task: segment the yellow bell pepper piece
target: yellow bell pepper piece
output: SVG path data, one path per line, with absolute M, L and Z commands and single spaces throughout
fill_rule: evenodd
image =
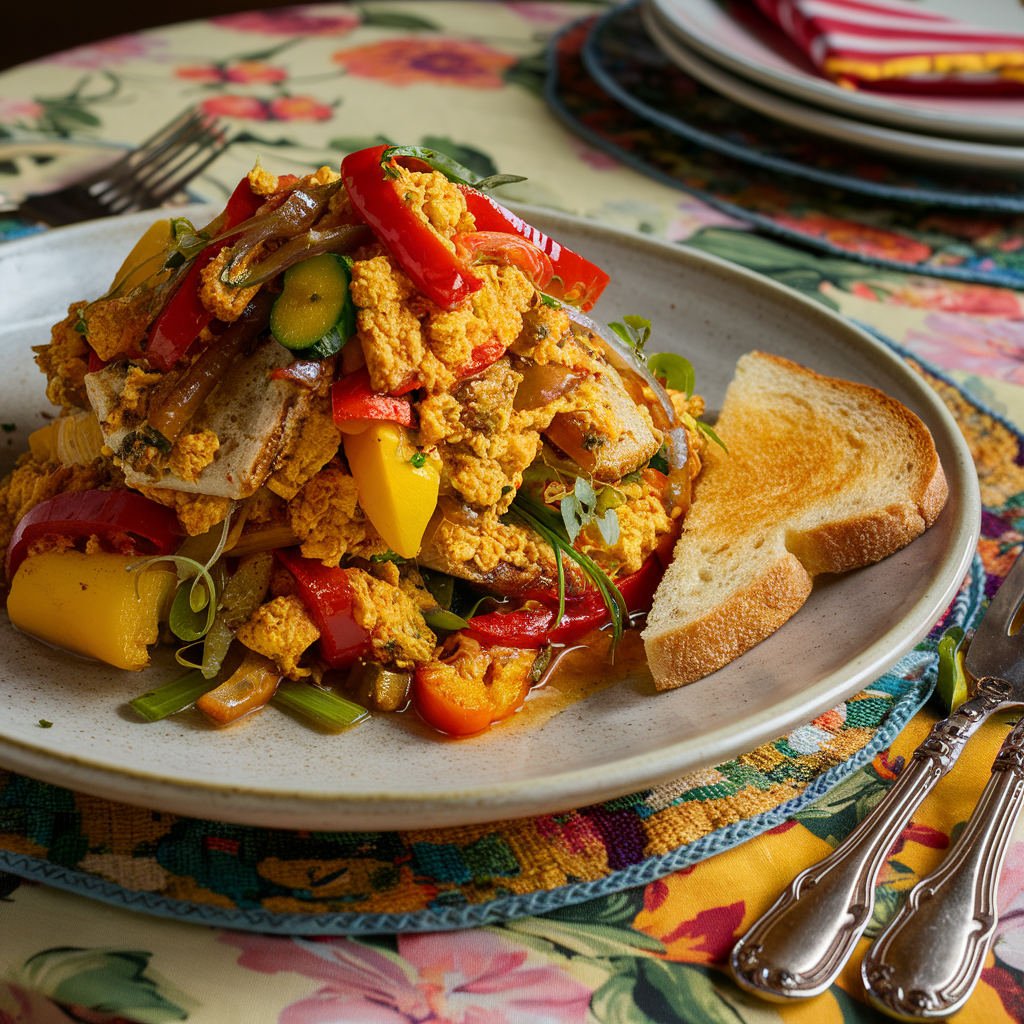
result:
M 13 578 L 7 608 L 12 623 L 19 629 L 51 645 L 84 657 L 100 660 L 118 668 L 140 670 L 149 663 L 147 645 L 157 642 L 160 617 L 176 585 L 176 572 L 157 564 L 139 572 L 126 570 L 138 557 L 104 553 L 87 554 L 73 550 L 47 552 L 29 557 L 22 564 Z
M 160 270 L 160 263 L 155 259 L 173 240 L 170 218 L 165 218 L 152 224 L 134 246 L 115 276 L 111 289 L 117 287 L 119 295 L 126 294 Z M 155 286 L 169 278 L 171 271 L 160 271 L 159 275 L 153 278 L 150 286 Z
M 345 435 L 343 445 L 356 485 L 360 504 L 374 526 L 391 549 L 404 558 L 414 558 L 420 548 L 424 532 L 437 504 L 440 476 L 437 459 L 427 458 L 422 466 L 414 466 L 410 459 L 417 453 L 404 427 L 392 422 L 378 420 L 359 433 Z

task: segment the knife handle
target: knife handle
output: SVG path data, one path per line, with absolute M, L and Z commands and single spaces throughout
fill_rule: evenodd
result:
M 1024 800 L 1024 718 L 1008 736 L 995 760 L 991 777 L 965 829 L 953 849 L 938 868 L 914 887 L 898 914 L 868 950 L 860 970 L 869 997 L 882 1011 L 909 1020 L 925 1020 L 956 1013 L 971 995 L 981 973 L 998 919 L 996 900 L 1001 867 Z
M 739 985 L 764 998 L 783 1001 L 817 996 L 831 985 L 853 952 L 873 913 L 876 878 L 889 852 L 930 790 L 952 767 L 969 738 L 992 712 L 1006 703 L 1012 689 L 1006 681 L 987 676 L 976 683 L 975 696 L 947 718 L 936 724 L 881 802 L 831 855 L 800 873 L 770 909 L 743 936 L 732 951 L 731 966 Z

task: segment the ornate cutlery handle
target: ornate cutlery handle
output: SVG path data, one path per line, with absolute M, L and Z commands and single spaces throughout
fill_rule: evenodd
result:
M 976 683 L 975 696 L 934 727 L 883 800 L 830 856 L 802 872 L 769 910 L 734 947 L 730 964 L 739 985 L 765 998 L 783 1001 L 818 995 L 831 985 L 855 948 L 873 913 L 876 878 L 881 866 L 918 806 L 938 781 L 952 767 L 970 736 L 991 713 L 1011 699 L 1011 685 L 1002 679 L 987 676 Z
M 880 1009 L 906 1020 L 923 1020 L 944 1017 L 959 1010 L 971 994 L 981 973 L 997 921 L 996 894 L 1002 862 L 1024 800 L 1024 718 L 1008 736 L 995 760 L 991 777 L 976 808 L 954 848 L 937 869 L 914 888 L 898 914 L 870 948 L 860 969 L 870 998 Z

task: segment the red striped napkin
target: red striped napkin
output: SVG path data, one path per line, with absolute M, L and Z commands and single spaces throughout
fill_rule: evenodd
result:
M 760 10 L 783 29 L 825 75 L 844 87 L 954 94 L 1024 93 L 1024 35 L 1013 35 L 944 17 L 902 0 L 754 0 Z

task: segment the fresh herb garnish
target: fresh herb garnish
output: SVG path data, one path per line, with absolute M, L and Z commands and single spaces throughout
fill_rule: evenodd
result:
M 728 448 L 711 427 L 699 420 L 695 420 L 697 427 L 711 440 L 720 446 L 726 454 L 729 454 Z
M 548 307 L 555 308 L 561 308 L 561 302 L 552 296 L 545 293 L 540 293 L 539 297 L 542 304 Z
M 381 152 L 380 163 L 385 176 L 392 179 L 399 177 L 398 173 L 391 165 L 391 161 L 400 157 L 410 158 L 424 162 L 454 183 L 471 186 L 480 191 L 486 191 L 502 185 L 514 183 L 526 180 L 524 176 L 498 174 L 482 177 L 445 154 L 429 148 L 413 146 L 391 146 Z
M 88 336 L 89 332 L 87 322 L 80 311 L 73 326 L 74 331 L 84 336 Z
M 642 355 L 643 349 L 651 334 L 651 320 L 633 314 L 623 316 L 623 322 L 613 322 L 608 324 L 609 328 L 617 335 L 632 349 L 639 355 Z
M 390 562 L 397 564 L 403 564 L 409 560 L 389 548 L 386 552 L 378 554 L 370 555 L 369 562 L 377 564 Z
M 409 461 L 414 468 L 422 468 L 426 462 L 426 455 L 421 451 L 417 451 L 410 457 Z
M 602 502 L 589 480 L 579 475 L 575 480 L 574 491 L 561 498 L 560 507 L 563 521 L 570 543 L 574 543 L 581 530 L 589 525 L 595 525 L 605 543 L 610 546 L 618 542 L 620 529 L 618 518 L 610 499 Z
M 647 365 L 655 376 L 665 381 L 667 387 L 686 394 L 687 400 L 692 397 L 695 384 L 695 373 L 692 363 L 684 357 L 676 353 L 663 352 L 652 354 L 647 360 Z
M 562 557 L 568 557 L 578 565 L 593 583 L 600 594 L 610 617 L 612 628 L 612 656 L 624 630 L 624 624 L 628 611 L 622 594 L 599 566 L 585 554 L 574 548 L 568 537 L 563 521 L 530 494 L 520 490 L 509 511 L 534 530 L 551 546 L 555 556 L 559 579 L 559 615 L 552 627 L 559 622 L 564 611 L 565 587 Z
M 52 727 L 53 723 L 47 720 L 43 719 L 39 719 L 38 722 L 39 727 L 47 729 Z

